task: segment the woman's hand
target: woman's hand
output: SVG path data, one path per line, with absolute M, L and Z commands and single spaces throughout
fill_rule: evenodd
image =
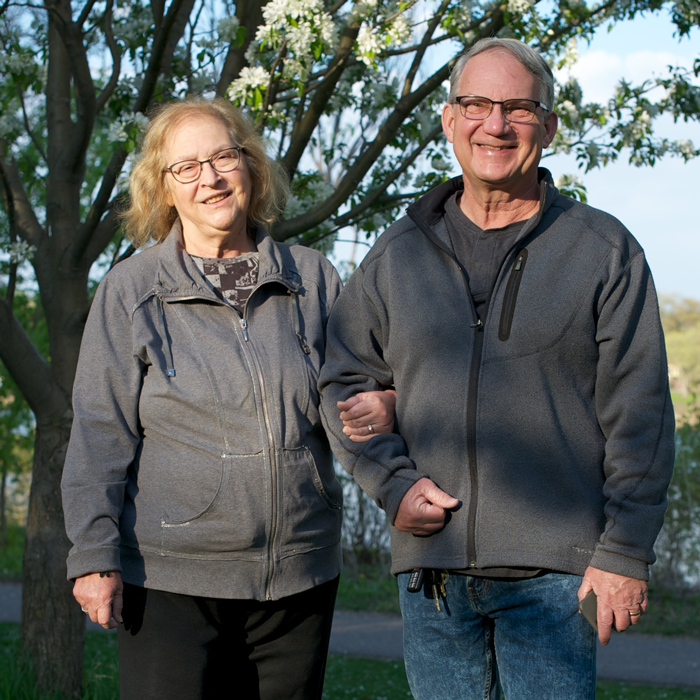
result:
M 116 628 L 118 623 L 122 623 L 122 601 L 123 585 L 120 573 L 116 571 L 93 573 L 77 578 L 74 585 L 73 593 L 82 610 L 87 614 L 92 621 L 96 622 L 106 629 Z
M 371 439 L 375 434 L 392 432 L 394 428 L 396 397 L 396 391 L 391 389 L 381 391 L 361 392 L 347 400 L 337 402 L 337 406 L 341 410 L 340 417 L 344 424 L 343 432 L 356 442 L 365 442 Z

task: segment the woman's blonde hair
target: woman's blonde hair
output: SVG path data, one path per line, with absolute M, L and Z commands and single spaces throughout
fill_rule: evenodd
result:
M 261 137 L 250 120 L 237 108 L 222 98 L 210 100 L 194 97 L 160 106 L 151 118 L 143 136 L 139 157 L 130 176 L 130 205 L 123 215 L 123 228 L 136 246 L 144 245 L 150 238 L 160 243 L 167 237 L 177 216 L 176 209 L 168 204 L 164 168 L 168 165 L 165 161 L 168 138 L 183 121 L 193 117 L 207 117 L 220 120 L 229 131 L 235 145 L 242 147 L 248 168 L 252 185 L 247 220 L 249 230 L 259 225 L 268 226 L 282 213 L 289 192 L 288 179 L 282 167 L 268 157 Z

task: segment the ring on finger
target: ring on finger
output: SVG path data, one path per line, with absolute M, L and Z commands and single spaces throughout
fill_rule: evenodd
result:
M 374 429 L 372 425 L 371 424 L 367 424 L 369 425 L 367 426 L 369 434 L 374 434 Z
M 82 612 L 87 614 L 88 612 L 89 611 L 85 608 L 81 607 L 81 610 Z
M 629 612 L 630 617 L 637 617 L 641 615 L 642 614 L 641 611 L 637 611 L 635 612 Z

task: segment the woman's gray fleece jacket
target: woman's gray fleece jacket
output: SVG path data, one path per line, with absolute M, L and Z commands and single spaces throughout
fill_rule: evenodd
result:
M 178 223 L 167 240 L 117 265 L 106 277 L 96 293 L 83 338 L 73 398 L 75 416 L 63 477 L 63 501 L 68 534 L 74 545 L 68 559 L 68 578 L 104 570 L 120 570 L 126 583 L 183 594 L 234 599 L 278 599 L 310 588 L 338 576 L 342 495 L 318 412 L 317 376 L 324 359 L 327 315 L 342 286 L 335 270 L 322 255 L 305 247 L 277 244 L 263 231 L 258 232 L 259 280 L 241 316 L 212 292 L 183 248 Z
M 444 203 L 461 185 L 460 177 L 434 189 L 383 234 L 343 290 L 329 321 L 326 361 L 321 373 L 322 411 L 336 455 L 363 488 L 386 512 L 392 523 L 405 492 L 424 475 L 461 502 L 441 531 L 427 538 L 392 530 L 392 571 L 396 573 L 418 567 L 459 570 L 492 567 L 537 568 L 582 574 L 588 566 L 645 580 L 666 505 L 666 492 L 672 471 L 674 423 L 663 338 L 653 282 L 640 245 L 615 218 L 559 194 L 548 172 L 542 170 L 540 212 L 526 223 L 501 267 L 491 294 L 485 326 L 476 317 L 467 282 L 452 251 L 444 217 Z M 397 391 L 398 434 L 377 436 L 367 443 L 353 443 L 343 435 L 335 403 L 353 394 L 393 384 Z

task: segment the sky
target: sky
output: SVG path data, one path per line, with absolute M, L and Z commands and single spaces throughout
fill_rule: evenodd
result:
M 545 158 L 543 165 L 551 170 L 555 177 L 567 173 L 580 175 L 587 189 L 589 204 L 612 214 L 622 221 L 644 247 L 659 293 L 700 299 L 700 216 L 693 205 L 700 197 L 700 157 L 686 164 L 679 158 L 664 158 L 652 168 L 628 165 L 628 155 L 623 153 L 616 163 L 585 174 L 577 168 L 575 157 L 562 155 Z M 652 75 L 665 76 L 668 64 L 692 66 L 693 59 L 699 56 L 700 30 L 692 33 L 690 39 L 673 37 L 673 25 L 667 16 L 651 15 L 615 25 L 611 32 L 600 30 L 589 45 L 582 41 L 578 46 L 579 58 L 571 71 L 580 82 L 585 101 L 606 101 L 613 93 L 614 87 L 622 77 L 632 82 L 640 82 Z M 700 124 L 673 124 L 671 118 L 656 129 L 658 135 L 692 140 L 697 147 L 700 142 Z M 334 259 L 338 261 L 349 256 L 348 247 L 338 245 Z M 359 261 L 368 248 L 359 245 L 355 262 Z

